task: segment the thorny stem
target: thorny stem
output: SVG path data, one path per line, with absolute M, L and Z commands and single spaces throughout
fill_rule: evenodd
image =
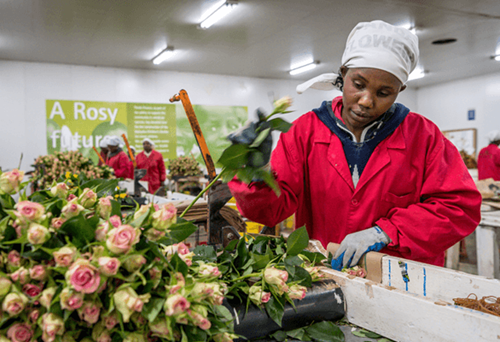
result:
M 201 196 L 210 189 L 213 185 L 221 176 L 224 170 L 221 171 L 207 187 L 200 192 L 196 197 L 183 212 L 178 216 L 181 218 L 190 210 Z

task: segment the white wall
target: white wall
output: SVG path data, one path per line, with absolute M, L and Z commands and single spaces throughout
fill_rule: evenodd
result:
M 256 108 L 261 107 L 269 112 L 272 100 L 287 95 L 294 97 L 293 113 L 283 118 L 291 121 L 306 112 L 319 106 L 323 100 L 333 98 L 341 93 L 334 91 L 329 92 L 310 90 L 300 96 L 295 93 L 295 86 L 301 82 L 201 74 L 79 66 L 8 61 L 0 61 L 0 147 L 0 166 L 4 171 L 18 166 L 21 153 L 24 154 L 21 169 L 27 171 L 36 157 L 46 153 L 46 114 L 45 103 L 47 99 L 127 102 L 169 103 L 169 98 L 181 89 L 186 89 L 193 104 L 247 106 L 251 119 Z M 416 106 L 415 91 L 405 90 L 398 100 L 411 108 Z
M 477 151 L 487 145 L 488 141 L 484 135 L 493 129 L 500 130 L 500 73 L 496 73 L 489 75 L 465 79 L 458 81 L 450 82 L 439 85 L 422 88 L 417 91 L 417 107 L 419 113 L 426 116 L 438 125 L 441 130 L 446 130 L 472 128 L 477 128 Z M 476 119 L 472 121 L 467 121 L 467 111 L 474 108 L 476 112 Z

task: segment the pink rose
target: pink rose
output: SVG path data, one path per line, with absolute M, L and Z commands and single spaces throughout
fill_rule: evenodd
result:
M 86 301 L 81 308 L 78 309 L 78 313 L 81 319 L 85 321 L 90 324 L 94 324 L 99 320 L 100 310 L 100 306 L 99 306 L 95 303 Z
M 69 267 L 73 261 L 74 258 L 76 254 L 76 248 L 74 247 L 68 247 L 66 246 L 61 248 L 57 251 L 53 252 L 54 259 L 57 266 L 60 267 Z
M 249 290 L 249 297 L 252 302 L 256 305 L 259 305 L 263 303 L 267 303 L 270 299 L 271 295 L 271 293 L 263 291 L 261 286 L 253 285 L 252 285 Z
M 30 342 L 33 336 L 33 331 L 29 325 L 22 323 L 16 323 L 9 328 L 7 332 L 7 337 L 13 342 Z
M 39 299 L 40 304 L 47 309 L 49 309 L 52 303 L 52 301 L 56 291 L 56 287 L 51 287 L 42 291 L 41 295 Z
M 18 293 L 11 293 L 7 294 L 3 301 L 2 306 L 2 311 L 7 312 L 10 316 L 14 316 L 17 315 L 23 311 L 28 301 L 28 298 L 22 294 Z
M 95 237 L 97 241 L 101 241 L 101 242 L 106 240 L 106 236 L 108 232 L 109 226 L 109 222 L 104 222 L 99 224 L 95 232 Z
M 139 242 L 140 234 L 140 230 L 129 225 L 122 225 L 117 228 L 115 228 L 108 232 L 106 244 L 107 248 L 113 253 L 118 254 L 125 254 L 129 252 L 133 245 Z
M 67 201 L 71 201 L 75 199 L 76 197 L 77 199 L 76 195 L 72 194 L 69 194 L 67 198 Z
M 29 313 L 28 317 L 30 321 L 34 323 L 37 322 L 38 319 L 40 315 L 40 311 L 38 309 L 34 309 Z
M 78 215 L 79 215 L 80 212 L 84 210 L 84 207 L 80 205 L 76 202 L 76 199 L 71 200 L 67 205 L 62 208 L 62 216 L 67 219 L 69 219 Z
M 117 274 L 119 268 L 121 264 L 119 260 L 117 258 L 109 257 L 100 257 L 98 260 L 99 267 L 99 271 L 105 276 L 109 277 Z
M 282 294 L 288 290 L 288 288 L 286 284 L 287 278 L 288 280 L 288 275 L 287 271 L 283 270 L 280 270 L 273 267 L 268 267 L 264 272 L 264 278 L 265 282 L 271 285 L 275 286 L 279 294 Z
M 91 265 L 89 261 L 84 259 L 78 259 L 72 264 L 66 273 L 66 279 L 73 287 L 77 291 L 89 294 L 95 292 L 99 287 L 100 281 L 100 277 L 99 273 L 95 267 Z
M 69 288 L 64 288 L 62 292 L 60 294 L 60 300 L 61 308 L 64 310 L 68 310 L 72 311 L 73 310 L 78 309 L 83 305 L 84 301 L 84 294 L 79 292 L 75 292 L 73 291 Z
M 42 316 L 42 340 L 45 342 L 53 342 L 56 338 L 57 335 L 62 336 L 64 333 L 64 322 L 61 317 L 51 313 L 47 313 Z
M 118 215 L 114 215 L 109 218 L 109 221 L 114 228 L 115 228 L 119 227 L 122 223 L 121 219 Z
M 121 313 L 123 317 L 123 322 L 129 322 L 130 316 L 135 312 L 141 312 L 144 304 L 148 302 L 151 296 L 149 293 L 142 295 L 138 295 L 131 287 L 127 287 L 118 291 L 113 295 L 114 301 L 117 311 Z
M 134 220 L 145 214 L 150 210 L 151 204 L 147 204 L 149 205 L 141 205 L 141 206 L 134 214 Z
M 21 201 L 15 205 L 16 211 L 14 212 L 17 217 L 22 220 L 24 219 L 30 221 L 34 221 L 38 220 L 42 217 L 45 212 L 45 208 L 41 204 L 33 202 L 27 201 Z
M 88 188 L 87 187 L 79 197 L 80 203 L 84 208 L 90 208 L 95 204 L 97 200 L 97 196 L 95 192 Z
M 66 220 L 67 219 L 61 218 L 54 218 L 51 220 L 51 224 L 50 226 L 56 230 L 59 230 L 63 224 Z
M 209 320 L 201 314 L 197 312 L 190 310 L 188 310 L 188 313 L 191 318 L 196 326 L 200 327 L 203 330 L 208 330 L 211 326 L 211 324 Z
M 18 270 L 11 274 L 10 275 L 11 279 L 15 282 L 19 282 L 20 284 L 24 284 L 28 283 L 30 279 L 29 276 L 29 271 L 23 267 L 20 267 Z
M 199 269 L 198 273 L 200 277 L 220 277 L 221 275 L 220 271 L 219 270 L 216 266 L 211 266 L 206 264 L 202 264 L 199 268 Z
M 22 289 L 24 294 L 25 294 L 29 297 L 36 297 L 40 294 L 42 290 L 41 287 L 31 284 L 25 284 Z
M 110 330 L 114 328 L 119 322 L 115 312 L 113 312 L 113 313 L 105 317 L 104 318 L 104 323 L 106 327 L 106 329 Z
M 110 196 L 106 196 L 108 197 L 101 198 L 99 199 L 97 208 L 97 212 L 98 212 L 100 217 L 103 219 L 107 220 L 110 216 L 112 208 L 111 201 L 109 200 L 113 198 Z
M 49 230 L 45 227 L 37 223 L 31 223 L 29 226 L 27 233 L 27 238 L 29 242 L 33 245 L 40 245 L 44 243 L 50 239 L 50 234 Z
M 0 176 L 0 192 L 7 194 L 13 194 L 19 191 L 20 184 L 24 176 L 24 172 L 17 169 L 11 170 L 13 171 L 2 173 Z
M 160 206 L 160 210 L 156 211 L 152 214 L 152 227 L 158 230 L 163 231 L 167 230 L 171 225 L 177 222 L 177 208 L 171 203 L 167 203 Z
M 132 273 L 138 271 L 147 261 L 144 256 L 140 255 L 132 255 L 125 260 L 124 264 L 124 268 L 130 273 Z
M 325 278 L 325 274 L 321 273 L 319 267 L 305 267 L 306 271 L 308 271 L 311 276 L 313 282 L 321 280 Z
M 295 299 L 301 300 L 306 296 L 307 288 L 303 286 L 299 285 L 295 284 L 297 285 L 292 285 L 289 289 L 288 294 L 290 299 L 294 300 Z
M 19 267 L 21 263 L 20 264 L 21 260 L 20 254 L 18 251 L 14 250 L 13 250 L 8 253 L 7 260 L 9 265 L 15 267 Z
M 165 314 L 168 316 L 176 316 L 185 312 L 190 306 L 190 302 L 180 294 L 175 294 L 173 295 L 168 297 L 164 305 Z
M 150 331 L 153 337 L 154 336 L 159 337 L 165 339 L 170 339 L 170 327 L 168 323 L 165 319 L 161 319 L 157 318 L 153 322 L 149 324 Z
M 55 185 L 57 186 L 52 187 L 50 191 L 51 191 L 52 195 L 61 198 L 66 198 L 66 196 L 69 190 L 69 187 L 64 183 L 59 183 Z
M 41 265 L 34 265 L 29 271 L 29 272 L 31 279 L 42 281 L 46 280 L 46 279 L 48 275 L 45 266 Z

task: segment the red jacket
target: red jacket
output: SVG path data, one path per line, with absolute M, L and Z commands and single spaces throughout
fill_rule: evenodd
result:
M 485 179 L 492 178 L 496 181 L 500 181 L 500 148 L 495 144 L 490 144 L 481 150 L 479 154 L 477 163 L 478 165 L 478 179 L 481 180 Z
M 154 193 L 160 188 L 161 184 L 165 181 L 166 177 L 166 173 L 165 166 L 162 154 L 154 150 L 152 150 L 148 158 L 145 153 L 141 152 L 136 156 L 137 169 L 146 169 L 147 171 L 146 176 L 140 180 L 148 181 L 148 187 L 150 193 Z
M 271 157 L 271 165 L 281 189 L 281 196 L 277 198 L 272 190 L 263 183 L 253 183 L 248 186 L 235 178 L 228 184 L 244 217 L 266 225 L 273 226 L 295 213 L 297 228 L 306 225 L 310 238 L 320 240 L 325 247 L 330 242 L 340 243 L 346 235 L 378 225 L 388 234 L 392 242 L 380 252 L 440 266 L 444 264 L 444 251 L 474 231 L 480 220 L 481 197 L 457 150 L 442 134 L 437 126 L 419 114 L 410 112 L 394 132 L 378 144 L 370 157 L 355 189 L 340 139 L 322 123 L 314 112 L 308 112 L 295 121 L 290 131 L 282 135 Z M 332 101 L 333 112 L 340 118 L 343 98 L 339 97 Z
M 133 165 L 126 154 L 122 150 L 116 155 L 107 159 L 107 165 L 114 169 L 115 176 L 118 178 L 127 178 L 134 179 Z

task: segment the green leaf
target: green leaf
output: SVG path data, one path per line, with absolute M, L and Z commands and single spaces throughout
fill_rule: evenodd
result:
M 362 329 L 358 330 L 352 331 L 352 334 L 359 337 L 365 337 L 375 339 L 376 339 L 384 337 L 378 334 L 364 329 Z
M 270 171 L 267 171 L 263 173 L 261 177 L 270 188 L 275 192 L 276 196 L 278 196 L 279 197 L 281 193 L 281 190 L 278 183 Z
M 316 323 L 305 329 L 307 333 L 311 337 L 316 341 L 321 342 L 345 342 L 345 337 L 343 333 L 340 328 L 333 323 L 329 321 L 325 321 L 323 322 Z
M 89 188 L 93 189 L 95 188 L 94 192 L 99 196 L 97 197 L 104 197 L 105 195 L 113 193 L 113 192 L 118 185 L 118 179 L 95 179 L 84 183 L 80 186 L 83 191 L 85 188 Z
M 249 151 L 248 147 L 246 145 L 238 144 L 233 144 L 224 150 L 220 158 L 217 163 L 222 165 L 227 168 L 233 169 L 237 169 L 242 167 L 246 164 Z
M 181 273 L 185 276 L 187 275 L 188 271 L 188 267 L 186 263 L 179 257 L 177 253 L 174 253 L 171 258 L 170 263 L 175 270 Z
M 287 331 L 286 334 L 290 337 L 296 339 L 301 340 L 303 341 L 308 339 L 303 338 L 305 337 L 305 329 L 303 328 L 299 328 L 289 331 Z
M 262 142 L 266 139 L 271 132 L 271 128 L 269 127 L 261 131 L 249 147 L 251 148 L 255 148 L 260 146 Z
M 141 226 L 146 218 L 147 218 L 150 213 L 148 210 L 147 212 L 140 216 L 136 219 L 135 219 L 131 222 L 130 223 L 131 226 L 135 228 L 141 227 Z
M 2 208 L 7 209 L 14 209 L 15 204 L 16 204 L 14 200 L 10 195 L 6 194 L 1 194 L 0 197 L 0 204 Z
M 230 311 L 223 305 L 215 305 L 214 308 L 218 316 L 222 317 L 226 320 L 228 321 L 232 321 L 233 319 L 233 317 Z
M 224 168 L 221 175 L 221 178 L 223 182 L 227 183 L 233 179 L 236 175 L 237 173 L 237 169 Z
M 84 218 L 82 214 L 79 214 L 78 216 L 71 218 L 65 222 L 64 222 L 59 231 L 64 233 L 70 237 L 72 242 L 77 248 L 81 248 L 91 242 L 95 239 L 96 219 L 98 223 L 99 218 L 95 216 L 88 220 Z
M 300 281 L 299 284 L 307 287 L 311 287 L 312 285 L 312 278 L 309 273 L 303 268 L 299 266 L 293 266 L 293 275 L 290 271 L 291 280 L 290 278 L 289 281 Z M 288 272 L 288 267 L 287 270 Z
M 292 256 L 297 255 L 301 252 L 308 246 L 309 240 L 308 234 L 306 229 L 304 225 L 304 227 L 299 228 L 292 232 L 289 236 L 287 242 L 287 254 Z
M 282 319 L 284 312 L 284 307 L 283 303 L 282 303 L 273 296 L 272 295 L 270 299 L 266 304 L 265 302 L 265 307 L 268 314 L 274 322 L 276 322 L 281 328 L 282 324 Z
M 149 322 L 153 322 L 161 311 L 165 302 L 165 299 L 159 298 L 152 298 L 144 307 L 142 311 L 142 315 L 147 318 Z
M 236 246 L 239 241 L 239 239 L 234 240 L 230 241 L 224 249 L 226 251 L 232 251 L 234 250 Z
M 251 256 L 253 259 L 255 263 L 253 264 L 253 268 L 257 271 L 266 267 L 267 265 L 271 260 L 270 256 L 266 254 L 261 255 L 252 253 Z
M 270 125 L 272 130 L 277 130 L 284 133 L 288 132 L 288 131 L 292 126 L 292 124 L 280 118 L 276 118 L 268 121 Z
M 172 245 L 183 241 L 192 234 L 199 228 L 191 222 L 182 220 L 184 221 L 180 222 L 173 225 L 169 228 L 169 233 L 168 231 L 166 236 L 158 241 L 161 243 L 167 245 Z
M 156 257 L 160 258 L 163 262 L 168 263 L 168 261 L 161 251 L 160 252 L 159 247 L 157 243 L 152 241 L 148 241 L 148 243 L 147 243 L 151 251 Z
M 273 337 L 276 340 L 280 342 L 285 341 L 287 337 L 287 333 L 282 330 L 279 330 L 269 336 Z
M 240 239 L 237 248 L 238 257 L 236 261 L 238 267 L 242 268 L 245 263 L 247 263 L 249 257 L 249 253 L 247 248 L 246 245 L 245 239 Z
M 213 247 L 212 246 L 204 245 L 198 245 L 194 250 L 195 256 L 193 257 L 193 261 L 200 260 L 204 261 L 205 262 L 212 262 L 216 263 L 217 261 L 217 256 L 215 251 Z
M 118 216 L 121 218 L 121 207 L 120 203 L 114 200 L 110 200 L 112 208 L 111 212 L 111 216 L 117 215 Z
M 194 326 L 191 326 L 187 325 L 189 326 L 184 326 L 185 337 L 186 336 L 187 337 L 187 341 L 192 342 L 203 342 L 207 341 L 207 333 L 203 330 Z M 184 335 L 183 338 L 184 340 Z

